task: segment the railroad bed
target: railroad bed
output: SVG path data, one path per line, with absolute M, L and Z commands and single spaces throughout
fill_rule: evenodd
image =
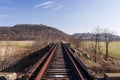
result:
M 74 59 L 76 58 L 72 55 L 74 54 L 71 54 L 69 50 L 65 45 L 60 42 L 53 48 L 53 49 L 49 54 L 47 57 L 47 59 L 45 59 L 44 63 L 38 71 L 37 69 L 37 74 L 35 71 L 36 75 L 32 75 L 35 77 L 28 80 L 94 80 L 94 78 L 90 75 L 86 69 L 85 70 L 83 65 L 82 67 L 82 64 L 79 63 L 77 59 Z
M 73 79 L 77 80 L 77 76 L 75 75 L 75 71 L 72 69 L 73 67 L 71 64 L 70 60 L 67 56 L 62 49 L 61 45 L 58 45 L 58 48 L 57 48 L 53 57 L 51 61 L 50 62 L 50 63 L 47 68 L 42 78 L 43 80 L 47 80 L 45 79 L 49 80 L 54 79 L 52 80 L 58 79 L 65 80 L 69 80 L 69 79 L 73 80 Z

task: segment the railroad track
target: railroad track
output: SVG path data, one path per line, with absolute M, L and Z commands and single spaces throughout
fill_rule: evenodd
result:
M 30 72 L 33 72 L 29 74 L 31 74 L 28 79 L 31 80 L 94 80 L 93 76 L 91 76 L 91 75 L 87 70 L 83 64 L 79 61 L 67 47 L 66 45 L 60 42 L 56 44 L 51 50 L 46 57 L 42 62 L 39 67 L 38 67 L 32 70 L 35 70 Z

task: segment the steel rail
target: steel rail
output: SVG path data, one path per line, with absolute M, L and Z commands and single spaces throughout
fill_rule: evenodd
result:
M 82 75 L 77 66 L 73 60 L 71 56 L 65 46 L 65 45 L 62 44 L 62 46 L 66 52 L 70 59 L 72 63 L 73 64 L 76 71 L 78 75 L 80 80 L 84 80 L 83 76 Z
M 49 51 L 50 52 L 48 52 L 42 57 L 41 58 L 35 65 L 34 64 L 32 68 L 29 69 L 31 70 L 28 70 L 24 77 L 25 77 L 26 80 L 31 80 L 32 77 L 36 71 L 40 66 L 41 65 L 42 65 L 45 60 L 49 55 L 49 53 L 51 53 L 55 46 L 52 46 Z
M 35 73 L 37 73 L 33 79 L 29 79 L 32 80 L 40 80 L 42 79 L 45 80 L 43 79 L 48 80 L 53 80 L 55 79 L 60 80 L 58 79 L 63 80 L 70 80 L 68 79 L 73 80 L 73 79 L 78 80 L 95 80 L 95 79 L 88 71 L 81 61 L 78 61 L 80 60 L 76 57 L 74 55 L 66 45 L 61 42 L 60 42 L 58 43 L 57 43 L 55 47 L 50 51 L 49 55 L 47 55 L 45 60 L 44 60 L 42 65 L 40 65 L 41 67 L 40 69 L 36 70 L 37 68 L 33 70 L 33 72 L 32 73 L 36 71 L 38 71 Z M 61 67 L 58 65 L 62 63 L 60 61 L 59 63 L 59 59 L 56 57 L 54 56 L 56 56 L 59 55 L 59 57 L 64 55 L 65 56 L 60 59 L 66 60 L 63 62 L 62 62 L 64 65 L 69 66 L 70 71 L 73 71 L 73 73 L 68 73 L 69 72 L 65 73 L 64 71 L 62 72 L 63 71 L 59 72 L 59 71 L 54 73 L 54 71 L 50 72 L 52 73 L 48 72 L 53 69 L 53 70 L 57 69 L 55 68 L 56 69 L 53 68 L 58 66 Z M 61 77 L 59 76 L 57 79 L 57 75 L 61 75 L 61 76 L 64 75 L 68 75 L 67 77 Z M 67 68 L 62 68 L 63 70 L 66 69 L 67 72 L 68 69 Z M 33 68 L 37 66 L 38 68 L 38 64 L 36 65 L 34 65 Z M 48 77 L 48 73 L 50 75 L 52 76 L 51 77 Z M 57 61 L 54 61 L 54 59 L 58 60 L 58 63 Z M 52 68 L 50 68 L 50 66 L 55 66 Z M 53 77 L 52 75 L 56 75 L 56 77 Z M 55 63 L 57 62 L 57 64 L 53 64 L 53 62 Z M 71 67 L 68 65 L 72 65 Z M 31 76 L 34 74 L 30 74 Z M 68 74 L 72 74 L 70 75 Z M 67 60 L 67 63 L 66 61 Z
M 72 58 L 77 66 L 79 71 L 84 71 L 83 72 L 83 73 L 86 79 L 89 80 L 95 80 L 95 77 L 91 75 L 91 74 L 87 69 L 87 67 L 77 58 L 79 57 L 76 57 L 66 45 L 62 43 L 66 49 L 69 54 L 69 56 L 70 54 Z M 80 72 L 80 73 L 81 73 L 82 72 Z
M 41 80 L 42 76 L 43 76 L 44 72 L 49 64 L 51 59 L 52 59 L 53 56 L 58 46 L 58 43 L 50 54 L 48 58 L 43 66 L 37 75 L 35 79 L 36 80 Z

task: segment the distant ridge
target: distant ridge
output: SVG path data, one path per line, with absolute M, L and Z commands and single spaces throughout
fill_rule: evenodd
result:
M 91 33 L 76 33 L 72 35 L 73 37 L 73 38 L 77 39 L 81 37 L 83 37 L 85 41 L 86 40 L 93 40 L 93 39 L 95 36 L 95 34 Z M 113 40 L 116 41 L 120 41 L 120 36 L 116 35 L 111 35 L 113 36 Z M 100 36 L 101 36 L 100 39 L 103 40 L 104 40 L 104 33 L 101 33 Z M 110 35 L 112 34 L 107 34 Z
M 0 26 L 0 40 L 18 40 L 16 41 L 25 40 L 37 40 L 39 38 L 44 38 L 48 40 L 67 40 L 68 42 L 69 38 L 79 39 L 77 38 L 82 37 L 83 37 L 85 41 L 86 40 L 93 40 L 94 34 L 92 33 L 76 33 L 72 35 L 71 36 L 67 34 L 62 31 L 52 27 L 50 27 L 46 25 L 40 24 L 41 25 L 33 24 L 19 24 L 17 25 L 9 27 L 11 26 Z M 114 35 L 114 40 L 116 41 L 120 41 L 120 36 Z M 101 35 L 101 40 L 103 40 L 104 36 L 103 38 L 104 34 L 103 33 L 99 34 Z M 109 35 L 111 35 L 110 33 Z
M 50 27 L 45 25 L 39 24 L 41 25 L 33 24 L 19 24 L 17 25 L 16 25 L 12 27 L 7 27 L 1 26 L 0 29 L 0 40 L 34 40 L 41 36 L 41 38 L 44 37 L 45 38 L 46 36 L 46 39 L 66 39 L 70 36 L 65 33 L 55 28 Z

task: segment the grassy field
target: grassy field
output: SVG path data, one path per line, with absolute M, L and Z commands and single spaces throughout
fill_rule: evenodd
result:
M 30 46 L 31 48 L 34 43 L 34 41 L 0 41 L 0 70 L 2 70 L 3 66 L 5 68 L 9 66 L 9 64 L 14 64 L 14 62 L 16 62 L 23 58 L 26 54 L 25 52 L 30 49 Z
M 112 43 L 111 41 L 109 48 L 109 52 L 110 56 L 115 57 L 120 59 L 120 50 L 119 52 L 120 48 L 120 41 L 113 41 Z M 101 49 L 104 54 L 105 52 L 105 43 L 104 42 L 100 42 Z M 93 42 L 92 42 L 86 42 L 86 45 L 90 47 L 92 43 L 93 45 Z
M 9 47 L 14 47 L 12 46 L 19 48 L 28 48 L 32 46 L 34 42 L 35 41 L 0 41 L 0 47 L 8 46 Z
M 8 52 L 12 52 L 10 51 L 13 50 L 13 47 L 14 49 L 13 53 L 14 52 L 24 49 L 27 49 L 31 47 L 34 43 L 34 41 L 0 41 L 0 56 L 3 52 L 4 54 L 7 48 Z M 120 58 L 120 50 L 119 52 L 120 48 L 120 41 L 115 41 L 110 43 L 109 52 L 110 56 L 117 57 L 115 58 Z M 105 52 L 105 43 L 103 42 L 99 43 L 101 44 L 101 47 L 104 54 Z M 93 42 L 85 42 L 85 43 L 86 46 L 84 46 L 88 48 L 91 47 L 91 44 L 93 44 Z
M 120 50 L 119 52 L 120 48 L 120 41 L 115 41 L 117 42 L 113 41 L 115 42 L 111 42 L 109 48 L 109 52 L 110 56 L 112 56 L 120 59 Z M 104 44 L 106 43 L 101 42 L 102 49 L 104 52 L 105 54 L 105 45 Z
M 0 41 L 0 56 L 9 55 L 10 56 L 14 55 L 13 56 L 22 52 L 23 51 L 24 51 L 30 48 L 34 43 L 34 41 Z

